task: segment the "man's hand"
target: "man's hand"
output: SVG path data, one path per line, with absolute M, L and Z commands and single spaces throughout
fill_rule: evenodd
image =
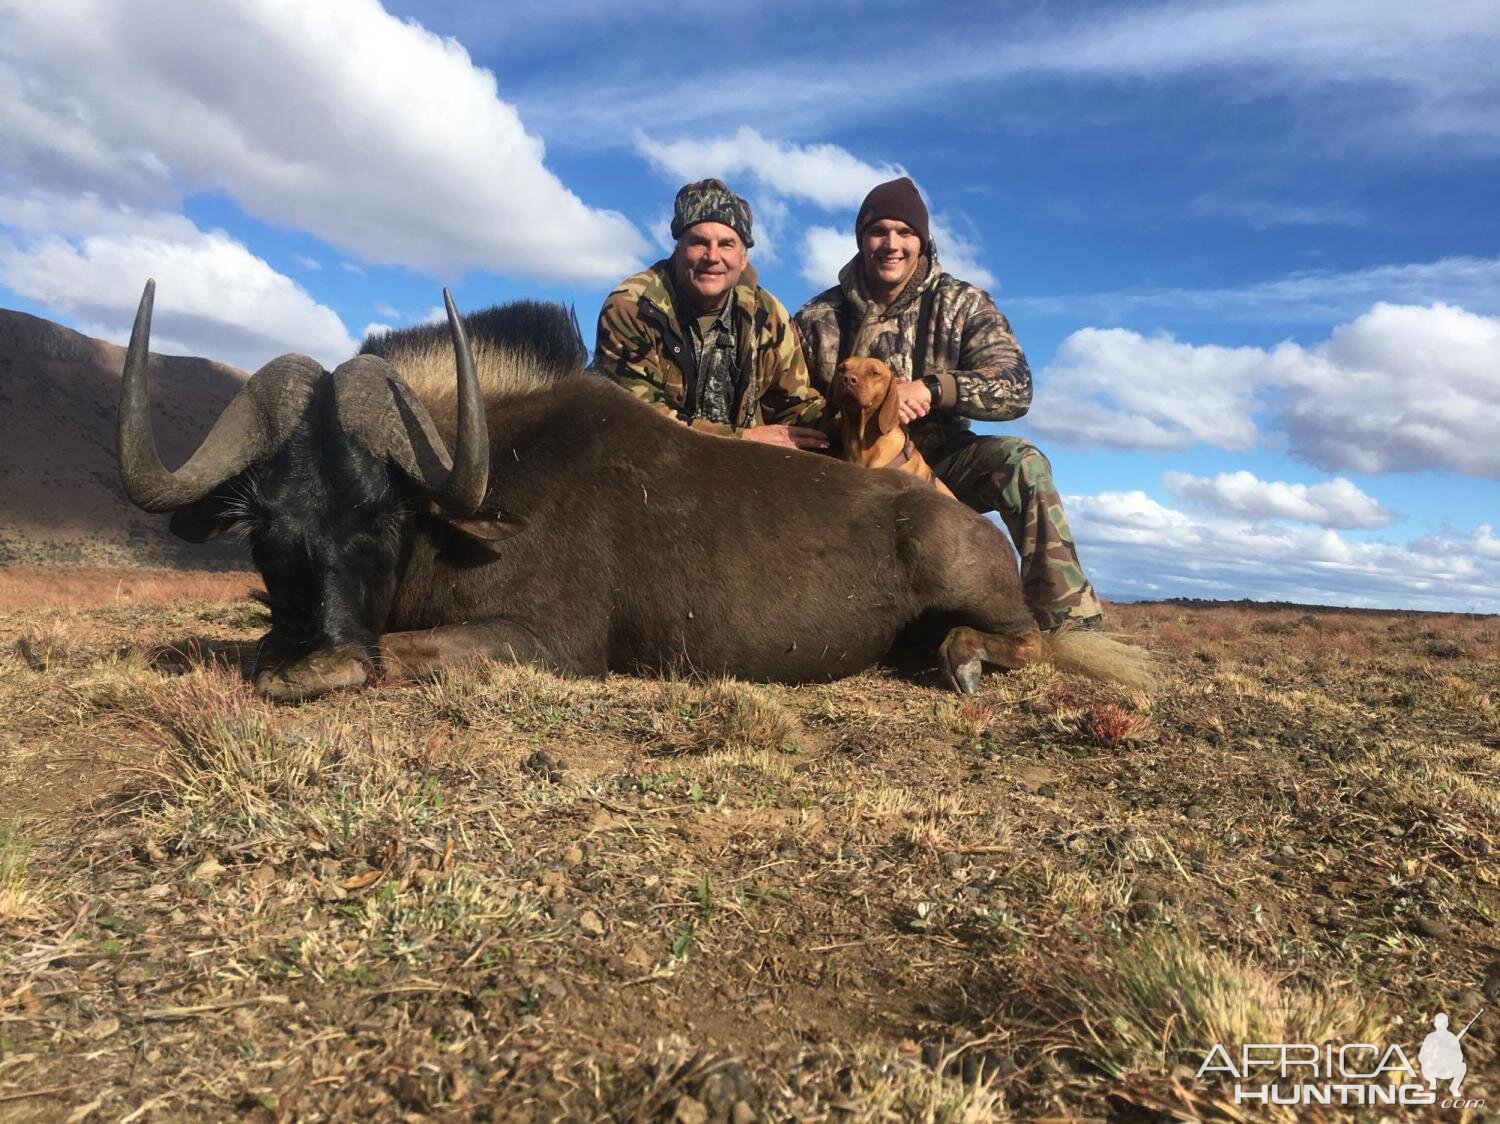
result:
M 897 382 L 895 389 L 898 395 L 898 414 L 902 424 L 908 424 L 926 415 L 932 409 L 932 398 L 930 390 L 925 383 L 914 381 Z
M 807 450 L 820 450 L 827 449 L 829 445 L 829 437 L 820 430 L 808 427 L 785 425 L 764 425 L 745 429 L 740 433 L 744 439 L 764 443 Z

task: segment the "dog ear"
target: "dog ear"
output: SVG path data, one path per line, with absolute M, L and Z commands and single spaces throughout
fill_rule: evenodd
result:
M 822 417 L 825 425 L 832 425 L 838 418 L 840 414 L 844 395 L 843 390 L 843 381 L 839 376 L 843 364 L 841 363 L 835 372 L 824 395 L 825 407 Z
M 882 436 L 899 427 L 901 423 L 899 414 L 900 396 L 898 392 L 899 381 L 892 377 L 888 385 L 888 390 L 880 406 L 877 425 Z

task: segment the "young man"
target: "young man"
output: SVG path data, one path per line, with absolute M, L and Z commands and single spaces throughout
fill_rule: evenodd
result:
M 900 383 L 901 415 L 924 458 L 957 498 L 979 512 L 998 511 L 1017 547 L 1027 602 L 1041 627 L 1099 627 L 1103 609 L 1082 569 L 1047 459 L 1031 444 L 1014 436 L 979 436 L 969 429 L 969 419 L 1004 421 L 1024 415 L 1032 398 L 1029 366 L 1006 321 L 987 293 L 944 272 L 938 262 L 925 205 L 911 179 L 904 177 L 876 186 L 864 200 L 856 220 L 857 255 L 840 271 L 839 284 L 811 299 L 796 316 L 813 385 L 825 390 L 840 360 L 854 351 L 887 361 Z
M 677 243 L 671 256 L 624 280 L 608 297 L 599 315 L 593 366 L 667 415 L 704 431 L 804 449 L 826 448 L 827 437 L 812 426 L 822 414 L 822 397 L 811 388 L 799 337 L 784 306 L 758 283 L 747 252 L 753 244 L 750 207 L 716 178 L 685 185 L 676 195 L 671 232 Z

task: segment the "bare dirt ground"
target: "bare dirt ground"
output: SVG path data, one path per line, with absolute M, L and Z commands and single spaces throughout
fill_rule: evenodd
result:
M 0 1118 L 23 1120 L 721 1120 L 1264 1119 L 1272 1113 L 1234 1104 L 1225 1083 L 1195 1076 L 1212 1043 L 1362 1041 L 1418 1044 L 1436 1009 L 1461 1022 L 1488 1006 L 1465 1039 L 1470 1095 L 1500 1105 L 1499 1033 L 1500 619 L 1159 604 L 1116 607 L 1117 630 L 1161 654 L 1160 690 L 1134 696 L 1044 669 L 991 678 L 974 701 L 886 672 L 800 689 L 721 681 L 569 680 L 491 664 L 418 685 L 381 684 L 300 707 L 267 707 L 238 674 L 266 620 L 238 583 L 189 577 L 132 593 L 102 577 L 78 582 L 75 604 L 49 602 L 58 573 L 0 578 Z

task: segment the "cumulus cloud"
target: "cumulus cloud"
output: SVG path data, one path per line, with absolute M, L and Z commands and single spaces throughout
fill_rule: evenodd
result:
M 1277 481 L 1264 481 L 1245 470 L 1205 477 L 1174 470 L 1163 473 L 1163 482 L 1169 492 L 1196 503 L 1213 512 L 1252 518 L 1288 519 L 1333 528 L 1373 528 L 1385 526 L 1394 521 L 1394 514 L 1350 481 L 1340 477 L 1324 483 L 1310 485 Z
M 898 164 L 870 164 L 834 144 L 799 145 L 767 138 L 747 125 L 732 135 L 702 140 L 686 139 L 664 142 L 638 132 L 635 139 L 636 149 L 669 177 L 686 182 L 710 176 L 732 181 L 735 177 L 745 177 L 782 196 L 810 202 L 826 210 L 855 209 L 876 184 L 907 174 Z
M 1257 440 L 1255 391 L 1264 379 L 1269 356 L 1262 349 L 1190 345 L 1165 334 L 1147 338 L 1129 330 L 1085 328 L 1065 338 L 1042 377 L 1028 420 L 1034 430 L 1056 440 L 1119 448 L 1182 450 L 1200 442 L 1232 449 L 1250 448 Z
M 144 279 L 155 276 L 158 286 L 153 332 L 154 351 L 200 355 L 252 370 L 274 356 L 289 351 L 303 352 L 330 366 L 351 354 L 356 346 L 336 313 L 222 231 L 202 231 L 183 216 L 104 211 L 92 232 L 79 235 L 46 234 L 28 237 L 22 242 L 0 242 L 0 282 L 20 294 L 75 318 L 82 331 L 124 343 Z M 65 230 L 90 217 L 77 210 L 63 214 L 56 228 Z
M 1500 446 L 1496 423 L 1500 410 L 1500 317 L 1487 317 L 1442 304 L 1425 308 L 1379 304 L 1352 323 L 1337 328 L 1326 343 L 1297 355 L 1274 375 L 1287 391 L 1275 417 L 1294 454 L 1325 470 L 1349 469 L 1362 472 L 1413 471 L 1444 467 L 1475 476 L 1500 478 Z
M 1241 450 L 1258 443 L 1262 426 L 1285 439 L 1289 453 L 1325 471 L 1386 472 L 1444 468 L 1475 476 L 1500 478 L 1500 443 L 1494 439 L 1494 420 L 1500 413 L 1500 320 L 1442 304 L 1420 307 L 1380 304 L 1310 348 L 1286 342 L 1271 350 L 1194 345 L 1163 335 L 1148 338 L 1124 329 L 1084 329 L 1067 338 L 1042 376 L 1029 421 L 1034 430 L 1055 440 L 1123 448 L 1182 449 L 1200 443 Z
M 831 286 L 837 282 L 839 271 L 854 254 L 854 243 L 851 235 L 828 226 L 811 226 L 806 229 L 803 236 L 801 276 L 820 290 Z
M 1162 504 L 1140 490 L 1063 497 L 1083 560 L 1097 586 L 1115 596 L 1192 596 L 1287 600 L 1307 603 L 1462 611 L 1493 611 L 1500 602 L 1500 553 L 1485 553 L 1482 544 L 1491 540 L 1489 528 L 1405 544 L 1385 541 L 1350 541 L 1334 530 L 1215 515 L 1196 516 Z
M 387 14 L 375 0 L 332 0 L 314 5 L 269 4 L 243 0 L 208 5 L 182 0 L 127 6 L 102 0 L 58 0 L 54 3 L 10 6 L 0 66 L 0 162 L 26 182 L 60 192 L 91 190 L 160 211 L 190 190 L 222 190 L 259 218 L 308 231 L 370 263 L 405 265 L 442 274 L 473 267 L 574 281 L 612 280 L 636 267 L 645 241 L 623 215 L 587 205 L 545 167 L 543 146 L 499 95 L 493 74 L 475 66 L 461 45 Z

